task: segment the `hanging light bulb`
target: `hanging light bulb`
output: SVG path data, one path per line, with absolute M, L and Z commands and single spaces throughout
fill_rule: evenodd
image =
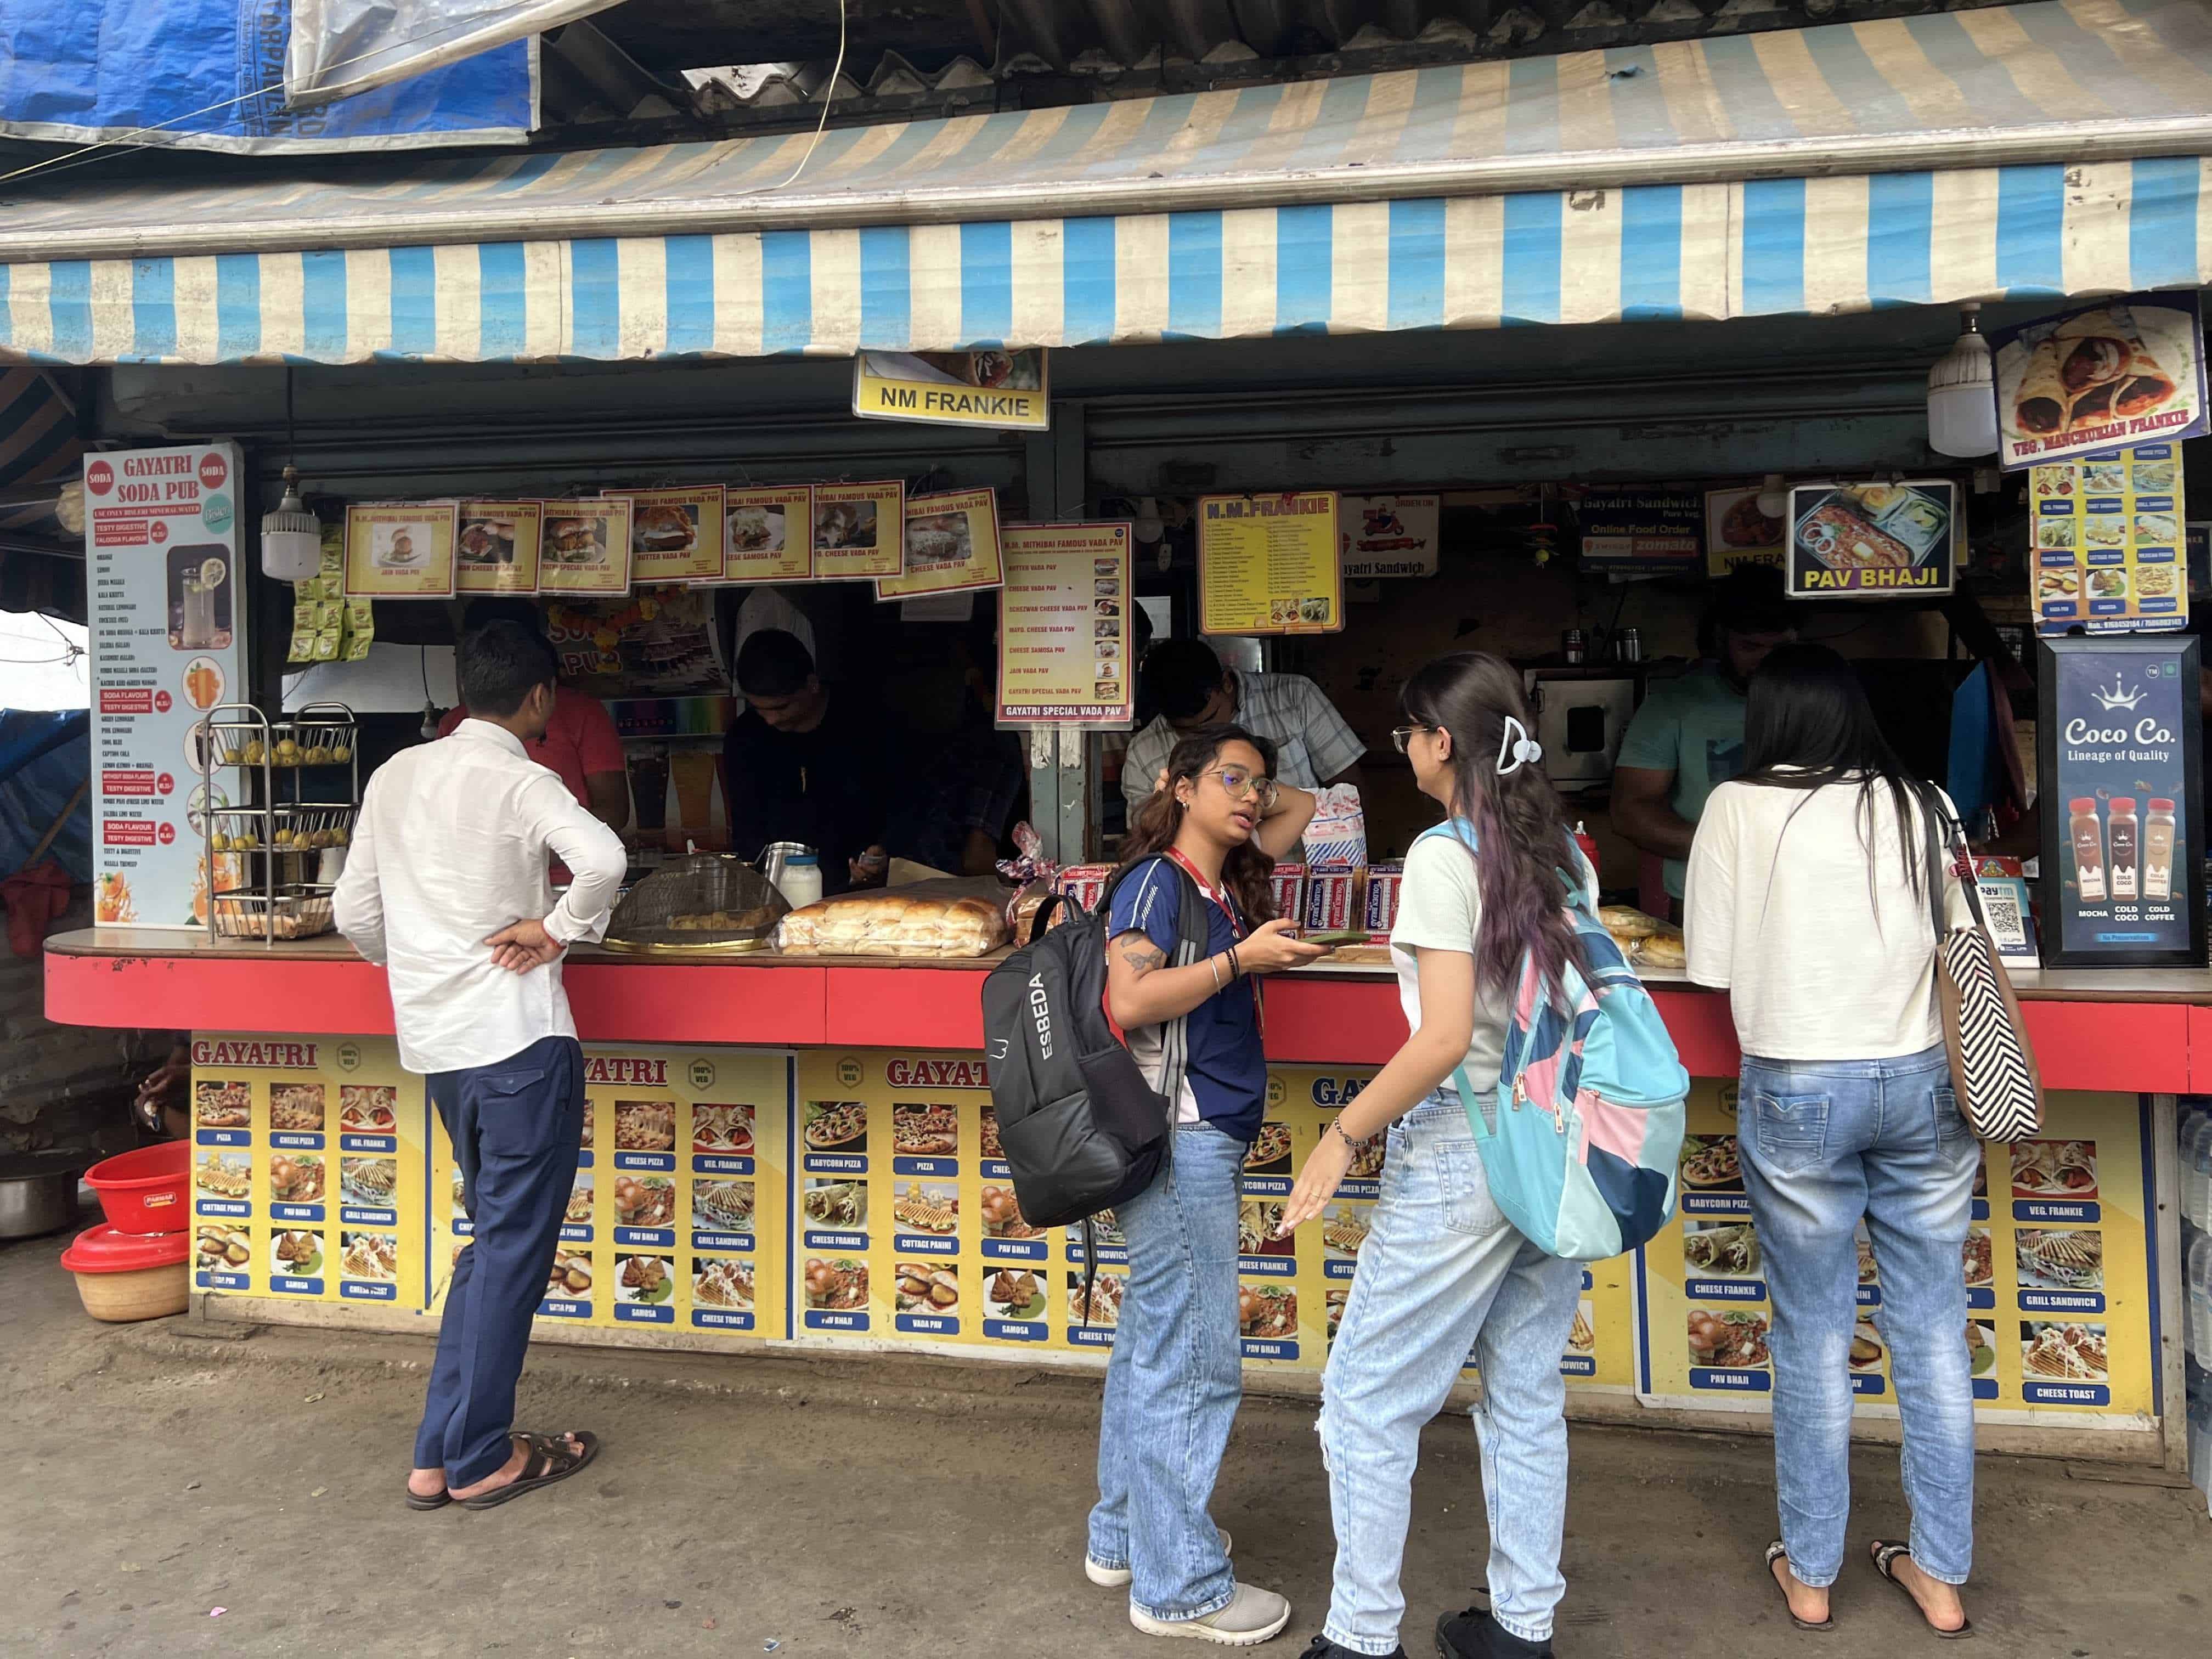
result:
M 1761 489 L 1755 503 L 1759 513 L 1768 519 L 1781 520 L 1787 514 L 1788 496 L 1784 475 L 1778 473 L 1764 474 Z
M 1928 411 L 1930 448 L 1948 457 L 1968 458 L 1984 456 L 1998 448 L 1998 438 L 1991 358 L 1987 341 L 1979 331 L 1978 304 L 1969 303 L 1961 307 L 1961 334 L 1947 354 L 1932 367 L 1928 380 Z
M 312 580 L 319 573 L 321 559 L 320 522 L 304 507 L 297 489 L 297 469 L 289 465 L 283 471 L 284 493 L 277 508 L 264 516 L 261 525 L 261 563 L 264 574 L 278 580 L 296 582 Z
M 1133 533 L 1138 543 L 1148 545 L 1160 541 L 1164 532 L 1164 525 L 1155 497 L 1141 497 L 1133 526 Z

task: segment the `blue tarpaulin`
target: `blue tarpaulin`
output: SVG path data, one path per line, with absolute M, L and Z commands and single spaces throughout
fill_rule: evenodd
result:
M 58 712 L 0 711 L 0 878 L 15 873 L 89 775 L 88 711 Z M 93 878 L 91 805 L 89 793 L 78 799 L 69 819 L 43 856 L 58 860 L 76 883 L 88 883 Z
M 301 109 L 287 109 L 284 95 L 287 53 L 292 33 L 292 0 L 0 0 L 0 136 L 64 143 L 127 142 L 268 154 L 379 149 L 525 141 L 536 121 L 538 49 L 534 35 L 337 101 Z

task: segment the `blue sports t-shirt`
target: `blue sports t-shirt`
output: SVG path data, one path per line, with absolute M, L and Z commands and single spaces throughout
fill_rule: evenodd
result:
M 1247 1143 L 1256 1138 L 1262 1121 L 1267 1081 L 1267 1068 L 1253 983 L 1248 977 L 1226 986 L 1186 1017 L 1188 1097 L 1180 1103 L 1179 1117 L 1200 1119 Z M 1171 965 L 1180 941 L 1181 882 L 1188 879 L 1164 855 L 1141 861 L 1118 884 L 1109 913 L 1111 938 L 1140 931 L 1167 955 Z M 1207 954 L 1231 951 L 1239 938 L 1212 891 L 1202 889 L 1208 921 Z M 1148 1070 L 1157 1065 L 1159 1048 L 1158 1027 L 1128 1032 L 1130 1050 Z

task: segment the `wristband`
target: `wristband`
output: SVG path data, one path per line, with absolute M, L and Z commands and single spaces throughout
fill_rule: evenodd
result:
M 1215 992 L 1217 995 L 1224 988 L 1219 964 L 1218 957 L 1209 957 L 1207 963 L 1212 975 Z
M 1332 1120 L 1331 1127 L 1348 1150 L 1356 1152 L 1358 1146 L 1343 1128 L 1340 1114 L 1338 1118 Z

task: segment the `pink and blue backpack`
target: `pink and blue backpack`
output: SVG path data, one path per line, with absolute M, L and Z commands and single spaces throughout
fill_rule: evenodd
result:
M 1571 870 L 1560 871 L 1569 896 L 1565 913 L 1579 944 L 1583 967 L 1568 963 L 1561 985 L 1547 986 L 1531 956 L 1522 960 L 1496 1091 L 1486 1096 L 1470 1089 L 1462 1068 L 1454 1073 L 1495 1201 L 1517 1230 L 1550 1255 L 1577 1261 L 1600 1261 L 1636 1248 L 1655 1236 L 1673 1214 L 1690 1079 L 1650 995 L 1595 914 L 1586 860 L 1571 842 Z M 1452 836 L 1474 850 L 1475 832 L 1462 819 L 1426 831 L 1427 836 Z

